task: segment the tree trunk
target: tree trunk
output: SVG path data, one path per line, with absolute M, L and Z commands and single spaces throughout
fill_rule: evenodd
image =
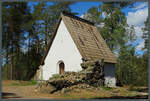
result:
M 30 39 L 32 32 L 32 30 L 30 30 L 29 33 L 28 46 L 28 57 L 27 55 L 28 58 L 27 67 L 28 65 L 27 69 L 28 67 L 26 78 L 27 81 L 29 77 L 28 72 L 30 69 L 30 53 L 29 55 L 30 49 L 30 45 L 31 47 L 30 43 Z
M 36 39 L 36 52 L 38 55 L 39 51 L 39 39 L 38 34 L 37 32 Z
M 20 61 L 20 49 L 19 40 L 20 36 L 18 32 L 15 42 L 16 40 L 16 62 L 18 62 Z M 19 70 L 15 68 L 19 68 L 17 66 L 19 65 L 16 65 L 14 69 L 15 77 L 15 79 L 18 79 L 19 74 L 18 76 Z M 17 64 L 19 63 L 15 63 Z
M 13 80 L 13 44 L 10 45 L 12 45 L 11 54 L 11 80 Z
M 13 58 L 13 54 L 14 52 L 13 47 L 14 43 L 13 45 L 14 39 L 13 40 L 14 31 L 13 27 L 14 29 L 13 24 L 13 20 L 11 16 L 10 21 L 10 27 L 11 41 L 11 80 L 13 80 L 13 63 L 14 65 Z
M 6 48 L 6 68 L 7 68 L 7 79 L 9 79 L 9 74 L 8 73 L 9 70 L 8 70 L 8 47 Z M 8 42 L 8 41 L 7 41 Z M 8 43 L 7 44 L 8 44 Z
M 47 21 L 45 21 L 45 46 L 44 50 L 45 48 L 44 52 L 46 52 L 47 48 L 47 39 L 48 33 L 47 32 L 47 28 L 48 24 L 47 26 Z

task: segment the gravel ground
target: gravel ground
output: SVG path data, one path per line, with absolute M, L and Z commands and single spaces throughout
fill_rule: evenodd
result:
M 53 94 L 41 93 L 35 90 L 36 86 L 15 86 L 11 84 L 14 83 L 19 82 L 17 81 L 12 81 L 6 80 L 4 81 L 3 79 L 2 84 L 2 98 L 5 99 L 82 99 L 82 98 L 84 99 L 88 97 L 90 99 L 112 99 L 127 99 L 141 98 L 143 99 L 148 98 L 148 94 L 146 90 L 146 92 L 135 92 L 137 94 L 132 94 L 133 92 L 128 92 L 128 93 L 124 91 L 126 88 L 117 88 L 113 92 L 110 90 L 99 91 L 99 92 L 92 90 L 93 91 L 83 90 L 79 89 L 79 92 L 75 91 L 77 92 L 71 91 L 64 94 L 60 93 L 62 92 L 57 92 Z M 118 92 L 118 90 L 120 90 L 122 91 Z M 130 95 L 130 96 L 128 95 L 129 93 Z M 76 90 L 78 90 L 77 88 Z M 124 89 L 122 90 L 120 89 Z
M 11 86 L 10 84 L 17 82 L 15 81 L 11 81 L 5 80 L 7 81 L 2 81 L 2 98 L 5 99 L 54 99 L 52 95 L 48 94 L 42 94 L 38 92 L 35 90 L 36 86 Z

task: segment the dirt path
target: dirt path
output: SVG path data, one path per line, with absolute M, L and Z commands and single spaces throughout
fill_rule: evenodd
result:
M 88 98 L 97 99 L 115 99 L 123 99 L 143 98 L 148 98 L 148 94 L 147 91 L 137 92 L 130 92 L 125 91 L 125 88 L 116 88 L 116 90 L 115 91 L 107 90 L 103 90 L 98 92 L 96 91 L 79 90 L 77 93 L 77 91 L 75 92 L 73 91 L 63 94 L 60 92 L 52 94 L 41 93 L 35 90 L 36 86 L 35 85 L 33 86 L 15 86 L 11 84 L 19 82 L 17 81 L 2 81 L 2 98 L 5 99 L 75 99 L 84 98 L 84 99 L 88 97 Z
M 55 99 L 49 94 L 42 94 L 35 91 L 35 87 L 37 86 L 6 86 L 2 87 L 2 97 L 5 99 Z
M 15 81 L 5 80 L 6 81 L 2 81 L 2 98 L 7 99 L 54 99 L 52 95 L 48 94 L 42 94 L 36 91 L 35 88 L 37 86 L 13 86 L 10 84 L 16 83 L 19 81 Z
M 35 89 L 36 86 L 3 86 L 2 89 L 2 98 L 7 99 L 60 99 L 66 97 L 68 99 L 72 99 L 73 96 L 75 96 L 75 98 L 80 95 L 77 94 L 72 92 L 72 94 L 71 92 L 72 98 L 69 93 L 69 96 L 68 94 L 64 95 L 56 94 L 45 94 L 37 92 Z M 113 100 L 113 98 L 117 99 L 115 98 L 120 99 L 120 98 L 122 99 L 131 98 L 129 99 L 133 98 L 131 99 L 136 98 L 148 98 L 146 97 L 147 93 L 141 93 L 141 94 L 137 96 L 133 96 L 129 97 L 128 95 L 128 97 L 124 96 L 118 96 L 120 95 L 114 96 L 110 96 L 112 97 L 102 95 L 101 93 L 101 95 L 97 95 L 97 94 L 95 95 L 95 93 L 89 92 L 84 92 L 86 91 L 82 92 L 82 94 L 84 93 L 83 97 L 87 98 L 86 97 L 85 95 L 89 96 L 89 93 L 91 97 L 92 96 L 98 96 L 94 98 L 97 99 L 105 99 L 112 98 Z M 109 93 L 108 95 L 110 95 Z

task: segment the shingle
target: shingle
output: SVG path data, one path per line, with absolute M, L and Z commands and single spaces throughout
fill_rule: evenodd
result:
M 79 19 L 76 19 L 75 17 L 64 15 L 62 13 L 62 18 L 68 30 L 77 47 L 80 51 L 80 55 L 81 54 L 83 58 L 88 59 L 98 59 L 103 58 L 105 62 L 116 63 L 116 59 L 115 59 L 114 55 L 109 48 L 99 33 L 97 29 L 94 25 L 90 24 L 88 24 L 85 22 Z M 76 23 L 75 24 L 71 24 L 72 21 Z M 84 40 L 85 39 L 87 40 Z M 86 47 L 83 47 L 84 46 Z
M 104 59 L 105 62 L 112 63 L 117 63 L 116 59 L 115 59 L 114 55 L 109 48 L 102 37 L 101 36 L 97 29 L 94 25 L 94 23 L 88 21 L 75 16 L 70 14 L 62 13 L 58 21 L 58 23 L 56 27 L 56 29 L 54 33 L 50 42 L 49 42 L 47 50 L 42 59 L 41 64 L 44 64 L 44 61 L 46 57 L 54 39 L 56 35 L 57 31 L 58 28 L 61 21 L 62 20 L 63 20 L 71 36 L 79 51 L 82 56 L 85 60 L 102 59 Z

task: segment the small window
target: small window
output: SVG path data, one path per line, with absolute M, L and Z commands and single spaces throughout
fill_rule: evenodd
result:
M 92 27 L 91 26 L 88 30 L 92 35 L 95 40 L 96 38 L 96 41 L 99 41 L 94 32 L 93 31 Z
M 79 40 L 82 45 L 85 46 L 85 45 L 81 38 L 79 36 Z

